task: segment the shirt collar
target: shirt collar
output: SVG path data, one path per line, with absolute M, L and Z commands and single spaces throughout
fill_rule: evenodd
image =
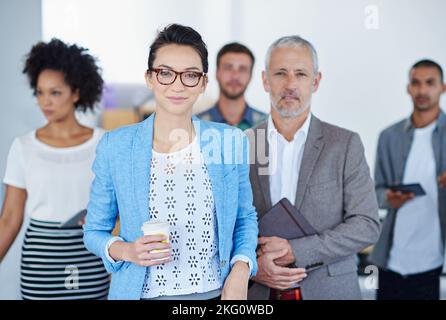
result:
M 438 117 L 436 121 L 436 128 L 440 128 L 445 126 L 446 124 L 446 116 L 444 112 L 440 108 L 440 112 Z M 408 131 L 414 128 L 413 125 L 412 121 L 411 116 L 405 120 L 404 124 L 404 128 L 407 132 Z
M 246 103 L 245 113 L 244 111 L 243 120 L 246 121 L 249 125 L 253 126 L 254 125 L 253 120 L 253 109 L 247 104 Z
M 214 107 L 210 109 L 211 118 L 214 119 L 211 121 L 220 122 L 226 122 L 226 121 L 220 112 L 218 102 L 217 102 Z M 245 121 L 246 122 L 251 126 L 253 126 L 254 125 L 253 120 L 253 109 L 246 103 L 245 107 L 246 106 L 241 122 Z
M 216 105 L 209 110 L 209 112 L 211 116 L 212 121 L 217 122 L 225 122 L 225 120 L 220 112 L 218 106 L 218 102 Z
M 304 141 L 306 141 L 308 134 L 312 116 L 312 113 L 310 112 L 307 117 L 305 121 L 299 130 L 294 134 L 293 140 L 292 142 L 296 141 L 296 139 L 299 135 L 303 135 L 304 139 Z M 268 136 L 267 137 L 269 142 L 272 136 L 275 135 L 279 135 L 283 137 L 285 139 L 277 130 L 272 119 L 271 113 L 268 118 L 268 122 L 267 129 Z

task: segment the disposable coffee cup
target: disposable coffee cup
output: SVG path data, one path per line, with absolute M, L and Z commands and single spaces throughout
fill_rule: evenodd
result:
M 168 222 L 167 222 L 151 220 L 146 222 L 142 224 L 141 230 L 143 231 L 144 235 L 153 235 L 157 236 L 159 235 L 163 235 L 167 237 L 168 238 L 162 241 L 162 242 L 167 244 L 168 242 L 169 244 L 169 238 L 170 234 L 169 227 L 170 227 Z M 156 253 L 167 252 L 170 250 L 168 249 L 163 249 L 161 250 L 152 250 L 151 253 Z M 160 259 L 152 259 L 156 261 L 169 259 L 167 258 L 162 258 Z

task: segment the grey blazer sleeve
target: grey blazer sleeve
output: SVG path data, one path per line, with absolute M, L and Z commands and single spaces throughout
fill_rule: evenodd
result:
M 350 137 L 347 148 L 342 179 L 343 185 L 343 200 L 344 215 L 343 222 L 332 229 L 326 230 L 318 235 L 292 240 L 290 241 L 296 261 L 296 266 L 311 269 L 316 269 L 357 253 L 368 246 L 373 244 L 378 240 L 380 228 L 377 202 L 373 184 L 365 157 L 362 143 L 358 134 L 354 133 Z
M 375 181 L 375 189 L 379 208 L 384 209 L 391 209 L 389 202 L 387 200 L 386 191 L 387 187 L 387 183 L 385 167 L 385 161 L 384 156 L 388 153 L 385 151 L 386 143 L 385 136 L 381 133 L 379 137 L 377 151 L 376 156 L 374 177 Z

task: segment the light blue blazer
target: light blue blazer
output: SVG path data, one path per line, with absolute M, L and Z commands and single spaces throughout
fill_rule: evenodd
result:
M 113 263 L 105 256 L 106 245 L 112 237 L 111 233 L 114 228 L 118 214 L 120 218 L 120 237 L 129 242 L 133 242 L 139 237 L 143 236 L 141 229 L 142 224 L 149 219 L 148 211 L 149 205 L 149 182 L 154 118 L 155 113 L 142 122 L 106 133 L 98 144 L 93 169 L 95 177 L 91 187 L 87 218 L 84 227 L 84 242 L 88 250 L 101 258 L 108 272 L 113 273 L 109 294 L 109 299 L 133 300 L 140 299 L 145 276 L 146 268 L 124 261 Z M 253 204 L 253 199 L 249 175 L 249 146 L 247 137 L 241 130 L 227 125 L 200 120 L 194 116 L 193 124 L 199 138 L 201 148 L 211 181 L 217 216 L 221 278 L 223 284 L 230 271 L 230 260 L 238 254 L 249 258 L 252 263 L 251 277 L 257 273 L 256 250 L 258 233 L 257 214 Z

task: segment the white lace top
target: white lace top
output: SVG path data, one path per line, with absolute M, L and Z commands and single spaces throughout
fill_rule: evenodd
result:
M 203 158 L 197 137 L 189 146 L 177 152 L 164 154 L 152 151 L 148 218 L 169 222 L 173 261 L 168 263 L 148 268 L 141 298 L 147 299 L 162 296 L 173 296 L 207 292 L 221 288 L 218 248 L 216 213 L 211 183 Z

